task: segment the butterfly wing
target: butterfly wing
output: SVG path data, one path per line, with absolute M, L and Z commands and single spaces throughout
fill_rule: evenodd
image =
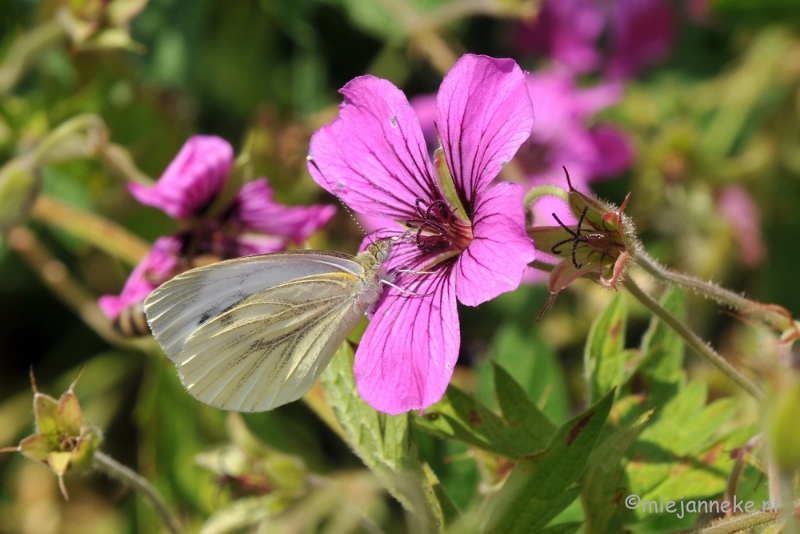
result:
M 357 276 L 363 271 L 350 255 L 331 252 L 301 251 L 288 252 L 244 257 L 213 264 L 191 270 L 176 277 L 155 289 L 145 301 L 144 305 L 148 323 L 154 336 L 170 359 L 178 363 L 177 357 L 181 352 L 187 339 L 203 324 L 226 309 L 262 290 L 294 279 L 333 272 L 347 273 Z
M 205 323 L 188 338 L 178 358 L 180 376 L 190 393 L 203 402 L 223 409 L 241 411 L 262 411 L 271 409 L 297 399 L 309 390 L 317 376 L 326 366 L 348 333 L 362 317 L 372 298 L 362 298 L 364 279 L 345 273 L 328 273 L 286 282 L 259 292 Z

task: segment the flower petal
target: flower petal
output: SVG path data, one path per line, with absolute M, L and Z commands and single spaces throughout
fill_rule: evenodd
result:
M 201 215 L 223 188 L 233 161 L 233 149 L 224 139 L 214 136 L 198 136 L 190 137 L 154 186 L 147 187 L 134 183 L 128 184 L 129 191 L 141 203 L 156 207 L 176 219 L 184 219 L 194 216 Z
M 631 165 L 633 158 L 633 149 L 630 142 L 625 136 L 622 131 L 612 126 L 600 124 L 588 131 L 596 148 L 596 158 L 592 165 L 594 177 L 603 177 L 614 176 L 624 171 Z
M 441 399 L 452 375 L 460 347 L 460 333 L 456 307 L 454 280 L 446 270 L 428 275 L 402 274 L 401 277 L 414 277 L 411 281 L 395 281 L 414 295 L 402 293 L 391 287 L 385 294 L 365 332 L 355 357 L 354 372 L 359 392 L 364 399 L 377 410 L 392 414 L 425 408 Z
M 119 295 L 103 295 L 98 301 L 98 306 L 110 319 L 115 319 L 126 306 L 143 302 L 150 292 L 168 279 L 170 275 L 174 273 L 178 263 L 178 257 L 180 250 L 180 240 L 174 236 L 165 236 L 158 239 L 143 260 L 134 268 Z
M 521 144 L 529 137 L 533 123 L 533 110 L 527 88 L 524 74 L 514 60 L 465 54 L 456 64 L 444 79 L 437 97 L 437 124 L 447 164 L 468 215 L 472 215 L 476 197 L 497 175 L 504 164 L 512 158 Z
M 389 81 L 369 76 L 362 76 L 351 81 L 340 91 L 345 97 L 337 120 L 317 131 L 311 139 L 309 155 L 309 171 L 318 184 L 338 197 L 355 211 L 369 215 L 395 219 L 405 219 L 416 212 L 416 198 L 431 199 L 436 188 L 425 142 L 416 116 L 404 94 Z
M 597 41 L 603 29 L 605 16 L 596 2 L 589 0 L 547 0 L 542 5 L 538 16 L 531 22 L 527 23 L 518 30 L 514 40 L 515 45 L 523 52 L 537 51 L 548 55 L 576 72 L 587 72 L 595 68 L 600 63 L 600 54 L 596 47 Z
M 236 207 L 235 216 L 248 227 L 273 236 L 283 236 L 297 243 L 302 243 L 313 233 L 321 228 L 332 218 L 336 211 L 336 207 L 329 205 L 295 206 L 290 207 L 278 203 L 273 200 L 273 191 L 265 177 L 260 179 L 244 184 L 235 197 Z
M 473 229 L 474 239 L 468 247 L 458 258 L 456 272 L 456 293 L 460 302 L 466 305 L 475 306 L 518 287 L 527 268 L 527 264 L 535 259 L 536 255 L 533 243 L 525 231 L 523 204 L 523 189 L 520 185 L 507 182 L 501 182 L 489 190 L 481 197 L 476 210 Z
M 662 59 L 669 51 L 675 38 L 676 28 L 675 16 L 666 0 L 618 0 L 613 5 L 610 22 L 611 44 L 611 54 L 607 68 L 607 74 L 612 80 L 631 76 L 652 62 Z

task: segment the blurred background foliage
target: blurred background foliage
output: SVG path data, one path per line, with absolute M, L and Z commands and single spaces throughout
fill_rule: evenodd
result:
M 82 367 L 86 369 L 76 388 L 86 419 L 104 430 L 104 451 L 151 480 L 193 533 L 213 513 L 231 503 L 245 503 L 218 523 L 253 517 L 253 510 L 284 510 L 292 484 L 307 471 L 327 477 L 314 499 L 272 525 L 273 531 L 404 531 L 404 510 L 381 490 L 341 438 L 301 401 L 267 413 L 231 416 L 196 402 L 181 386 L 173 366 L 150 340 L 120 340 L 93 304 L 99 294 L 119 292 L 142 246 L 175 229 L 175 221 L 132 200 L 124 183 L 157 179 L 190 134 L 222 135 L 244 156 L 240 170 L 246 177 L 268 176 L 281 203 L 335 202 L 312 182 L 304 166 L 309 138 L 315 129 L 334 118 L 340 97 L 335 91 L 352 78 L 368 72 L 391 80 L 411 96 L 435 92 L 444 72 L 464 51 L 515 58 L 530 72 L 544 67 L 549 59 L 519 51 L 512 36 L 536 15 L 538 2 L 516 0 L 7 0 L 0 2 L 0 161 L 4 166 L 0 189 L 18 193 L 16 202 L 0 206 L 3 225 L 23 222 L 23 231 L 4 232 L 0 254 L 0 446 L 11 445 L 32 431 L 28 369 L 34 367 L 41 390 L 58 397 Z M 663 262 L 800 314 L 800 279 L 797 275 L 800 231 L 800 4 L 789 0 L 689 0 L 672 2 L 678 30 L 666 60 L 625 81 L 622 99 L 595 117 L 623 129 L 636 154 L 630 169 L 609 180 L 592 183 L 596 193 L 618 204 L 632 190 L 628 209 L 647 248 Z M 490 357 L 508 371 L 557 426 L 595 400 L 584 384 L 583 346 L 593 321 L 613 296 L 585 282 L 568 289 L 539 324 L 534 320 L 548 294 L 542 285 L 526 285 L 477 309 L 462 309 L 462 355 L 453 383 L 495 408 Z M 0 533 L 157 532 L 160 526 L 149 506 L 119 484 L 96 474 L 67 477 L 70 501 L 62 500 L 53 474 L 16 454 L 0 456 Z M 474 446 L 418 432 L 419 450 L 458 509 L 473 507 L 510 466 Z M 760 350 L 762 339 L 712 304 L 689 296 L 689 318 L 695 329 L 736 363 Z M 117 255 L 68 229 L 72 211 L 53 221 L 42 199 L 113 221 L 131 235 L 132 243 Z M 362 235 L 342 210 L 328 229 L 311 240 L 312 247 L 355 252 Z M 689 377 L 703 385 L 696 404 L 736 393 L 722 376 L 689 357 Z M 726 451 L 742 445 L 759 415 L 745 402 L 736 412 L 725 410 Z M 30 157 L 63 123 L 86 113 L 100 118 L 80 126 L 29 168 Z M 649 324 L 643 312 L 632 304 L 622 348 L 637 347 Z M 283 460 L 300 471 L 275 480 L 271 465 Z M 598 80 L 586 74 L 580 82 L 588 87 Z M 582 518 L 572 506 L 565 517 Z

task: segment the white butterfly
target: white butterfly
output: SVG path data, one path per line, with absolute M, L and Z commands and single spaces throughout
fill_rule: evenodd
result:
M 203 402 L 222 409 L 238 411 L 266 411 L 295 400 L 309 390 L 341 344 L 381 293 L 379 269 L 391 251 L 391 240 L 380 240 L 355 257 L 342 253 L 322 251 L 293 251 L 238 258 L 190 270 L 161 285 L 151 293 L 144 303 L 147 320 L 155 338 L 168 356 L 177 366 L 181 380 L 191 394 Z

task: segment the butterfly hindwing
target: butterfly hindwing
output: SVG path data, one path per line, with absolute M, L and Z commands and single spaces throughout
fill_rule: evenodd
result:
M 191 270 L 176 277 L 157 288 L 145 301 L 145 312 L 153 334 L 168 356 L 174 361 L 182 349 L 187 339 L 202 325 L 225 310 L 262 290 L 294 279 L 328 273 L 349 273 L 357 276 L 363 271 L 350 255 L 328 252 L 323 253 L 312 251 L 294 251 L 245 257 L 218 263 Z
M 355 285 L 362 283 L 358 278 L 342 272 L 286 282 L 255 294 L 201 326 L 187 341 L 177 361 L 181 378 L 191 393 L 201 401 L 224 409 L 242 411 L 260 411 L 270 409 L 297 399 L 310 389 L 317 375 L 327 364 L 348 333 L 362 317 L 366 306 L 353 296 Z

